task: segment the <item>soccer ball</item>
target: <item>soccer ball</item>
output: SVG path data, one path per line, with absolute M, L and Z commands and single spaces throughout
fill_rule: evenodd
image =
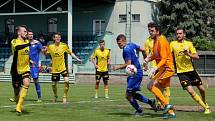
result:
M 133 65 L 127 65 L 127 66 L 125 70 L 127 75 L 130 76 L 135 76 L 137 72 L 137 68 Z

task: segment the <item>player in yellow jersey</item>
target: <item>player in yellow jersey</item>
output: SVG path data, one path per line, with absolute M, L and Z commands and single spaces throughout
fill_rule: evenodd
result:
M 154 40 L 153 40 L 151 36 L 148 38 L 147 38 L 144 44 L 146 51 L 146 55 L 151 55 L 153 51 Z M 168 82 L 167 80 L 167 84 L 166 82 L 162 90 L 163 95 L 169 100 L 170 94 L 170 79 Z M 144 70 L 148 70 L 146 69 L 150 70 L 150 69 L 155 67 L 156 65 L 156 61 L 154 60 L 152 61 L 149 63 L 148 62 L 148 66 L 145 66 Z M 157 101 L 158 105 L 157 106 L 157 110 L 161 110 L 161 106 L 162 106 L 160 102 L 159 101 L 158 99 Z M 150 22 L 148 25 L 148 29 L 149 33 L 150 33 L 149 29 L 151 24 L 154 24 Z M 164 35 L 161 35 L 161 37 L 164 37 Z
M 58 97 L 57 94 L 57 83 L 60 79 L 60 75 L 62 75 L 64 78 L 64 89 L 63 102 L 64 104 L 67 103 L 67 98 L 69 87 L 69 74 L 65 64 L 64 55 L 64 53 L 66 53 L 70 55 L 79 61 L 81 61 L 69 48 L 67 44 L 60 42 L 61 41 L 61 37 L 60 33 L 54 33 L 53 37 L 54 43 L 49 45 L 46 49 L 47 49 L 46 54 L 50 54 L 50 55 L 52 59 L 52 87 L 54 95 L 54 99 L 53 102 L 56 102 Z
M 104 40 L 100 40 L 99 42 L 99 46 L 101 46 L 97 49 L 95 51 L 92 58 L 92 62 L 94 65 L 96 69 L 96 75 L 95 79 L 96 77 L 95 92 L 95 98 L 98 98 L 98 92 L 100 80 L 102 77 L 103 79 L 104 84 L 105 98 L 109 98 L 108 94 L 109 90 L 108 85 L 109 77 L 108 70 L 108 66 L 110 63 L 110 50 L 106 48 L 105 47 L 105 42 Z
M 201 79 L 195 69 L 192 62 L 192 59 L 199 59 L 199 57 L 192 43 L 192 42 L 186 40 L 186 31 L 182 28 L 177 28 L 176 31 L 176 40 L 171 42 L 170 46 L 171 50 L 174 54 L 177 74 L 179 78 L 181 84 L 184 90 L 185 90 L 191 95 L 194 100 L 198 103 L 205 109 L 204 113 L 207 114 L 208 114 L 211 112 L 207 103 L 206 104 L 205 95 L 205 90 L 203 86 L 202 87 L 202 83 Z M 198 89 L 201 95 L 201 97 L 196 93 L 192 87 L 193 86 L 197 86 Z
M 23 25 L 17 27 L 17 32 L 18 38 L 11 41 L 12 50 L 13 56 L 13 60 L 11 68 L 11 73 L 13 78 L 14 75 L 22 79 L 23 86 L 22 87 L 20 91 L 21 92 L 15 92 L 15 97 L 17 105 L 16 106 L 16 111 L 18 115 L 20 115 L 22 111 L 24 100 L 27 94 L 30 83 L 30 66 L 29 47 L 31 44 L 35 44 L 34 42 L 30 43 L 29 40 L 25 39 L 27 38 L 27 27 Z M 20 86 L 20 84 L 16 83 L 14 84 L 15 88 Z M 18 90 L 15 91 L 19 91 L 19 88 Z M 19 100 L 18 98 L 19 95 Z

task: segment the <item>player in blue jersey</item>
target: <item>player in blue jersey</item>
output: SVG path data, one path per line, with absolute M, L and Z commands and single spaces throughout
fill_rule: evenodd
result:
M 140 91 L 143 74 L 143 72 L 140 63 L 138 59 L 137 52 L 138 51 L 144 52 L 145 50 L 145 49 L 133 43 L 127 43 L 126 36 L 122 34 L 121 34 L 117 36 L 116 40 L 118 45 L 120 49 L 123 49 L 123 58 L 125 62 L 126 63 L 118 66 L 114 66 L 113 69 L 114 71 L 119 69 L 123 69 L 126 68 L 127 65 L 134 64 L 137 69 L 137 74 L 133 76 L 128 76 L 127 81 L 126 97 L 127 99 L 130 103 L 136 110 L 134 114 L 137 115 L 141 115 L 143 114 L 143 110 L 142 109 L 139 105 L 137 101 L 138 100 L 144 103 L 148 104 L 156 111 L 155 99 L 149 99 L 136 91 Z
M 42 44 L 38 41 L 33 39 L 33 32 L 30 30 L 28 30 L 28 40 L 32 42 L 37 41 L 36 44 L 32 44 L 30 47 L 30 62 L 31 60 L 30 67 L 30 71 L 31 77 L 32 77 L 35 84 L 35 86 L 38 98 L 37 102 L 41 102 L 41 89 L 40 84 L 38 79 L 39 75 L 39 54 L 42 49 Z

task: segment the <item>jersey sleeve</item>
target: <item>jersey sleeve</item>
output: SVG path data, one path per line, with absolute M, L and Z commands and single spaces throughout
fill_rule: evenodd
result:
M 167 54 L 168 48 L 168 44 L 167 40 L 164 40 L 164 38 L 161 38 L 160 44 L 160 48 L 159 53 L 161 60 L 160 61 L 157 65 L 158 68 L 163 67 L 161 66 L 165 65 L 166 61 L 167 61 L 168 55 L 167 56 L 168 52 Z
M 110 49 L 108 49 L 108 57 L 106 58 L 110 59 Z
M 93 54 L 93 59 L 95 59 L 97 55 L 96 49 Z
M 173 52 L 173 40 L 170 44 L 170 51 Z
M 47 52 L 45 53 L 50 54 L 50 44 L 47 48 Z
M 38 49 L 42 50 L 40 49 L 42 49 L 42 45 L 39 41 L 38 44 Z
M 128 49 L 124 49 L 123 54 L 125 62 L 129 62 L 127 61 L 131 60 L 131 53 Z
M 69 48 L 69 46 L 67 45 L 65 45 L 65 51 L 69 54 L 73 53 L 72 52 Z
M 191 53 L 192 54 L 193 54 L 197 53 L 195 48 L 191 42 L 190 43 L 189 49 Z

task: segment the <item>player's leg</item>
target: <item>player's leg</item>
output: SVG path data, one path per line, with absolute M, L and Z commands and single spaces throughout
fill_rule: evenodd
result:
M 57 83 L 60 79 L 60 74 L 52 74 L 52 89 L 54 96 L 53 102 L 56 102 L 58 97 L 57 92 Z
M 16 102 L 17 105 L 19 97 L 20 90 L 22 86 L 22 78 L 19 78 L 21 77 L 17 74 L 13 74 L 12 77 L 12 84 L 14 91 L 14 97 L 9 99 L 11 100 L 9 101 L 14 102 Z
M 27 96 L 28 89 L 30 85 L 30 74 L 28 71 L 26 74 L 25 72 L 22 76 L 23 80 L 23 84 L 22 88 L 20 92 L 20 95 L 19 100 L 16 106 L 16 111 L 19 115 L 22 111 L 22 109 L 25 97 Z
M 103 72 L 103 76 L 104 88 L 105 98 L 109 98 L 109 85 L 108 84 L 109 80 L 109 76 L 108 72 Z
M 64 89 L 63 102 L 64 104 L 67 103 L 67 100 L 69 88 L 69 75 L 67 71 L 63 71 L 65 72 L 62 72 L 62 76 L 64 77 Z
M 94 98 L 98 98 L 99 85 L 101 77 L 101 72 L 96 71 L 96 77 L 95 75 L 96 80 L 95 87 L 95 94 Z
M 37 67 L 31 67 L 31 76 L 33 79 L 35 86 L 35 87 L 37 94 L 38 98 L 37 102 L 41 102 L 41 89 L 38 77 L 39 77 L 39 68 Z

